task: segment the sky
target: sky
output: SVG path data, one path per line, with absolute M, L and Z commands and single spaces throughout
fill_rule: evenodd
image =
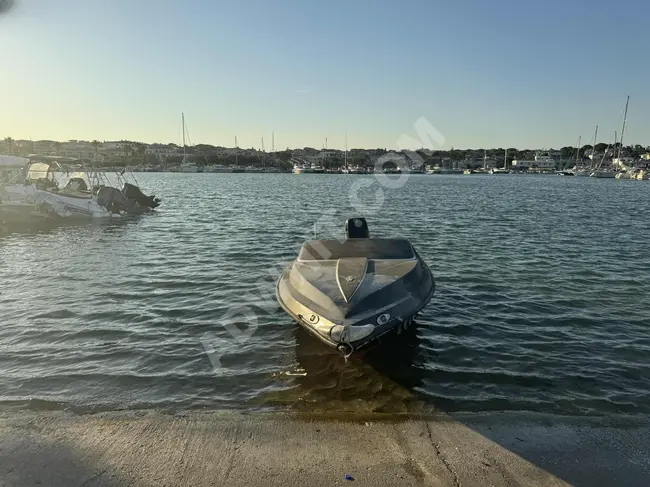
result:
M 598 124 L 600 142 L 610 142 L 622 125 L 626 96 L 631 97 L 624 143 L 650 145 L 650 3 L 646 0 L 550 0 L 394 0 L 13 0 L 13 7 L 0 13 L 0 138 L 70 140 L 127 140 L 182 143 L 181 112 L 185 116 L 190 142 L 232 146 L 236 136 L 240 147 L 270 148 L 273 133 L 276 148 L 317 147 L 344 148 L 347 130 L 348 148 L 399 148 L 403 146 L 441 148 L 550 148 L 589 143 Z M 423 120 L 440 135 L 435 142 L 417 134 L 416 122 Z

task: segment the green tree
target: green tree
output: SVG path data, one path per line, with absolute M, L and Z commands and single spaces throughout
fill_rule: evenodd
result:
M 519 159 L 519 150 L 516 148 L 508 148 L 507 151 L 508 159 L 512 160 Z
M 13 155 L 14 139 L 13 139 L 10 137 L 6 137 L 4 140 L 5 145 L 10 155 Z
M 575 148 L 571 146 L 566 146 L 561 148 L 560 153 L 561 151 L 561 158 L 565 160 L 570 159 L 576 155 L 576 148 Z

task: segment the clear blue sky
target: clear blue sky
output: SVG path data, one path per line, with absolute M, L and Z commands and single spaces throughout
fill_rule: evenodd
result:
M 325 0 L 15 0 L 14 8 L 0 16 L 0 137 L 44 139 L 127 139 L 154 142 L 180 142 L 180 113 L 185 112 L 191 142 L 232 145 L 237 134 L 240 147 L 259 146 L 262 136 L 268 149 L 273 130 L 277 147 L 322 146 L 327 136 L 331 147 L 343 147 L 346 126 L 351 147 L 394 147 L 401 134 L 416 137 L 413 122 L 424 116 L 446 139 L 445 147 L 556 147 L 575 144 L 580 134 L 586 144 L 600 123 L 600 141 L 609 141 L 620 126 L 626 95 L 631 95 L 626 142 L 650 145 L 650 0 L 546 0 L 538 3 L 521 0 Z

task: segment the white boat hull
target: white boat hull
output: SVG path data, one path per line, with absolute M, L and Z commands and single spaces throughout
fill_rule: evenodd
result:
M 611 171 L 605 171 L 599 170 L 601 171 L 595 171 L 590 174 L 590 177 L 599 178 L 615 178 L 617 174 Z
M 95 196 L 73 196 L 62 193 L 39 189 L 32 185 L 8 185 L 3 188 L 3 199 L 7 204 L 31 206 L 33 213 L 44 213 L 54 217 L 71 218 L 98 219 L 117 218 L 121 215 L 111 212 L 99 204 Z
M 227 167 L 223 166 L 209 166 L 205 168 L 203 172 L 212 173 L 230 173 L 232 172 L 232 168 Z

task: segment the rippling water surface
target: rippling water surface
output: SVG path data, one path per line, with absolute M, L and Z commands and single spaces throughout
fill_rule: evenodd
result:
M 0 230 L 0 403 L 15 407 L 93 409 L 140 408 L 276 408 L 403 412 L 432 407 L 447 411 L 526 410 L 575 414 L 650 413 L 650 185 L 646 182 L 546 176 L 411 176 L 401 188 L 384 187 L 371 176 L 260 174 L 139 174 L 142 187 L 164 199 L 157 213 L 121 222 L 54 227 L 33 231 Z M 437 293 L 420 318 L 418 329 L 393 347 L 348 363 L 302 331 L 275 305 L 274 280 L 295 255 L 301 242 L 314 234 L 343 236 L 343 220 L 361 211 L 367 215 L 373 236 L 406 236 L 434 271 Z

